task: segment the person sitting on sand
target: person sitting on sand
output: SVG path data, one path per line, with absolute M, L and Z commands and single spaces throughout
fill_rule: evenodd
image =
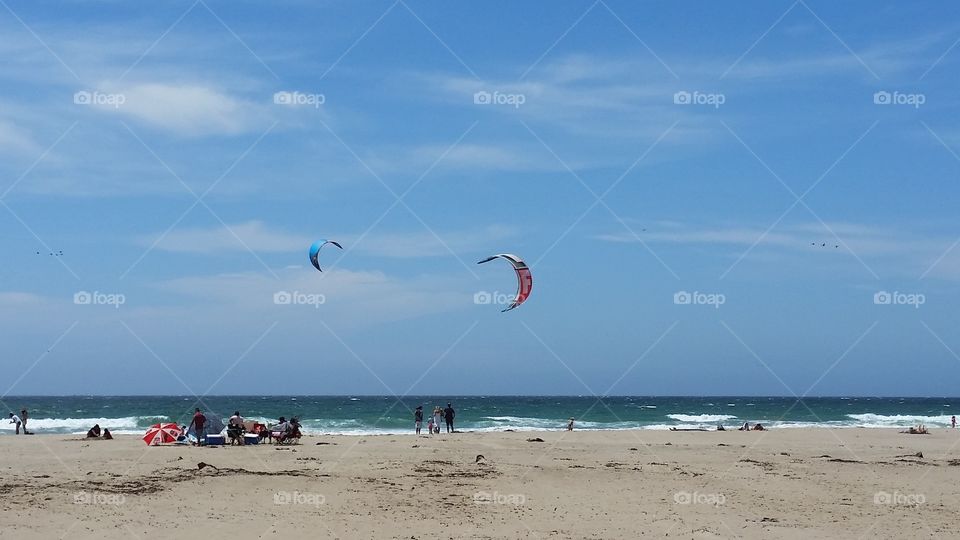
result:
M 919 424 L 915 427 L 910 427 L 908 431 L 903 432 L 901 433 L 918 434 L 929 434 L 924 424 Z
M 105 440 L 112 440 L 113 438 L 111 434 L 107 428 L 104 428 L 102 438 Z
M 723 424 L 722 423 L 717 425 L 717 431 L 725 431 L 725 428 Z
M 766 429 L 759 423 L 758 423 L 754 426 L 753 430 L 758 431 L 762 431 Z
M 572 431 L 574 427 L 575 418 L 571 417 L 568 422 L 567 427 L 567 431 Z
M 748 431 L 751 429 L 750 426 L 749 422 L 744 422 L 744 424 L 737 430 L 742 431 Z
M 96 438 L 100 437 L 101 433 L 101 429 L 99 425 L 100 424 L 96 424 L 87 432 L 86 437 L 89 438 Z

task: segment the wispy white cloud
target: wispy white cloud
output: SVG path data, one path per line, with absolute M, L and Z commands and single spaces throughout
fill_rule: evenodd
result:
M 746 253 L 753 260 L 780 266 L 793 257 L 805 254 L 855 256 L 846 260 L 857 267 L 859 273 L 864 264 L 882 278 L 895 277 L 902 279 L 920 280 L 926 277 L 954 281 L 960 277 L 960 235 L 940 227 L 936 231 L 895 229 L 889 227 L 847 222 L 832 222 L 825 225 L 818 222 L 783 224 L 771 230 L 758 226 L 728 225 L 709 226 L 671 222 L 654 222 L 644 225 L 637 224 L 634 228 L 637 235 L 619 231 L 592 236 L 597 240 L 613 243 L 634 243 L 642 241 L 654 246 L 661 245 L 713 247 L 726 250 L 729 257 L 734 258 Z
M 758 50 L 752 53 L 730 71 L 728 77 L 746 79 L 797 79 L 837 75 L 839 73 L 848 73 L 858 76 L 867 76 L 872 83 L 876 81 L 864 67 L 864 63 L 881 77 L 894 77 L 910 71 L 913 83 L 916 78 L 936 57 L 954 38 L 944 33 L 929 33 L 905 39 L 888 40 L 868 44 L 853 53 L 844 49 L 842 44 L 829 35 L 827 30 L 819 26 L 813 27 L 804 26 L 786 28 L 784 32 L 791 36 L 791 28 L 800 28 L 813 33 L 821 32 L 832 50 L 802 55 L 794 55 L 778 58 L 762 55 Z
M 185 277 L 160 283 L 157 288 L 184 297 L 185 302 L 201 309 L 205 306 L 229 312 L 228 318 L 244 317 L 248 313 L 269 313 L 272 317 L 298 324 L 316 317 L 338 321 L 338 325 L 367 326 L 382 322 L 408 319 L 430 314 L 470 308 L 476 287 L 470 279 L 436 275 L 423 275 L 410 278 L 401 278 L 378 271 L 352 271 L 336 268 L 320 274 L 312 269 L 292 268 L 279 271 L 279 281 L 264 273 L 244 273 Z
M 205 228 L 186 228 L 174 229 L 157 241 L 161 234 L 145 235 L 137 238 L 137 243 L 144 246 L 151 246 L 156 242 L 156 249 L 171 252 L 205 254 L 213 254 L 231 251 L 244 251 L 249 248 L 256 252 L 285 252 L 301 250 L 312 241 L 306 236 L 301 236 L 272 228 L 260 221 L 255 220 L 231 225 Z
M 42 146 L 35 141 L 31 132 L 26 128 L 20 125 L 16 122 L 0 118 L 0 155 L 4 155 L 7 159 L 24 160 L 29 160 L 37 158 L 42 154 L 43 150 Z
M 446 256 L 450 254 L 448 248 L 457 253 L 474 253 L 489 249 L 494 249 L 499 242 L 515 236 L 517 232 L 514 228 L 495 225 L 466 230 L 439 230 L 436 237 L 428 231 L 382 233 L 375 230 L 367 234 L 331 232 L 328 238 L 336 240 L 346 247 L 366 255 L 395 258 L 409 258 Z M 293 233 L 255 220 L 246 222 L 206 228 L 187 228 L 175 229 L 159 240 L 155 248 L 163 251 L 199 254 L 214 254 L 232 251 L 238 252 L 250 249 L 256 252 L 275 253 L 304 251 L 316 239 L 302 233 Z M 157 242 L 159 234 L 139 236 L 135 242 L 142 246 L 150 246 Z
M 270 115 L 266 99 L 261 103 L 244 99 L 217 88 L 195 84 L 141 83 L 127 86 L 103 85 L 107 93 L 122 96 L 122 103 L 116 105 L 105 103 L 94 105 L 98 110 L 109 112 L 114 111 L 121 115 L 130 117 L 149 126 L 187 136 L 224 135 L 234 135 L 265 129 L 269 124 Z

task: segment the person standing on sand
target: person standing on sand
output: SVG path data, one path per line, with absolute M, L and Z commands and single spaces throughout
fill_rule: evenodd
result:
M 21 419 L 12 412 L 9 413 L 10 423 L 15 425 L 15 434 L 19 435 L 22 423 Z
M 444 415 L 446 426 L 446 432 L 450 433 L 455 431 L 454 426 L 455 411 L 452 407 L 451 403 L 448 403 L 446 408 L 444 410 Z
M 441 433 L 440 432 L 442 410 L 440 406 L 435 406 L 433 413 L 433 417 L 434 429 L 437 434 Z
M 25 408 L 21 410 L 20 416 L 22 423 L 23 430 L 24 434 L 30 434 L 27 430 L 28 414 L 28 412 Z
M 423 414 L 422 405 L 416 407 L 415 414 L 415 430 L 417 435 L 420 435 L 421 431 L 421 427 L 423 419 Z
M 952 416 L 951 417 L 951 426 L 952 428 L 956 428 L 956 416 L 954 415 Z
M 202 413 L 200 409 L 196 407 L 195 413 L 192 419 L 190 427 L 194 428 L 197 439 L 196 446 L 201 446 L 203 441 L 204 432 L 204 428 L 206 421 L 206 417 Z

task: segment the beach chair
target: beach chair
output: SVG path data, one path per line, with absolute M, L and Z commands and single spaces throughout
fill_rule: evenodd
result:
M 244 441 L 243 436 L 244 438 L 245 431 L 243 427 L 230 425 L 227 428 L 226 432 L 232 446 L 235 442 L 243 443 Z
M 299 444 L 302 434 L 299 428 L 299 424 L 289 424 L 285 430 L 273 431 L 270 432 L 271 440 L 276 444 L 286 445 L 289 444 Z

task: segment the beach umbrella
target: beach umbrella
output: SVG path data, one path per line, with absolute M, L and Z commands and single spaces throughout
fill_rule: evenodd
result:
M 174 443 L 182 433 L 180 427 L 175 423 L 159 423 L 149 427 L 143 438 L 144 442 L 149 445 L 156 445 L 164 443 Z

